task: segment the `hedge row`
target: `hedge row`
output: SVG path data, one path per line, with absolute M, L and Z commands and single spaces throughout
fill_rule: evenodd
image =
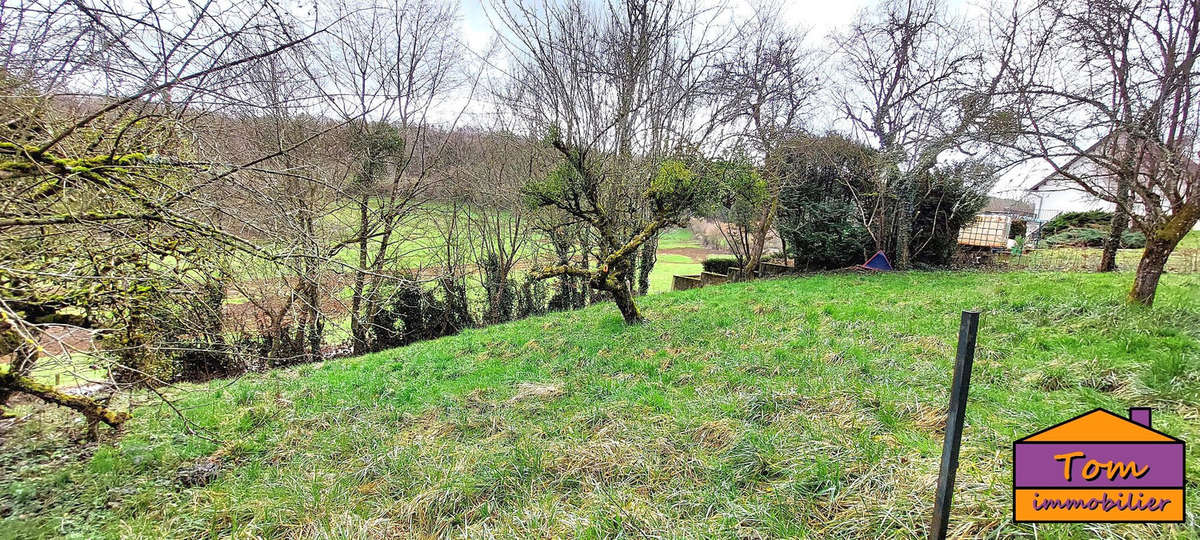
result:
M 1083 247 L 1102 247 L 1108 231 L 1094 228 L 1069 228 L 1063 232 L 1047 237 L 1044 242 L 1049 246 L 1058 247 L 1066 246 Z M 1121 247 L 1139 249 L 1144 247 L 1146 239 L 1142 233 L 1126 231 L 1121 237 Z

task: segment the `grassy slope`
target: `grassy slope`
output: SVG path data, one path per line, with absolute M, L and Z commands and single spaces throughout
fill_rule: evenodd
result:
M 72 358 L 59 358 L 52 361 L 42 361 L 33 373 L 34 378 L 40 382 L 67 388 L 74 387 L 96 380 L 104 379 L 105 370 L 94 367 L 95 361 L 86 355 L 77 355 Z M 649 294 L 667 292 L 672 289 L 674 275 L 698 274 L 702 269 L 702 264 L 685 255 L 660 253 L 650 276 Z M 397 256 L 402 252 L 407 254 L 412 265 L 435 263 L 427 248 L 437 243 L 430 237 L 435 233 L 436 224 L 425 222 L 424 226 L 430 231 L 419 231 L 415 234 L 416 240 L 412 239 L 395 247 Z M 659 249 L 703 248 L 702 244 L 689 230 L 681 228 L 670 228 L 662 231 Z M 325 338 L 328 343 L 339 343 L 350 339 L 349 318 L 344 316 L 327 321 Z M 466 279 L 468 297 L 477 306 L 486 301 L 484 288 L 475 274 Z M 273 275 L 264 261 L 250 261 L 251 266 L 244 269 L 251 274 Z M 236 291 L 232 291 L 226 302 L 227 306 L 245 304 L 249 301 Z M 355 264 L 358 251 L 350 249 L 342 252 L 343 262 Z M 353 291 L 347 284 L 338 294 L 341 300 L 348 303 Z M 511 277 L 519 282 L 527 270 L 523 268 L 517 268 Z M 525 256 L 532 255 L 532 243 L 526 245 Z
M 186 436 L 177 418 L 156 406 L 140 409 L 126 436 L 80 464 L 47 458 L 68 450 L 38 422 L 25 423 L 9 437 L 30 442 L 0 446 L 0 463 L 16 463 L 15 451 L 40 464 L 0 470 L 0 507 L 12 514 L 0 526 L 0 537 L 53 530 L 127 536 L 267 535 L 376 536 L 448 532 L 507 537 L 718 536 L 922 536 L 930 511 L 959 309 L 984 309 L 951 533 L 1006 536 L 1034 530 L 1010 524 L 1010 444 L 1014 439 L 1099 405 L 1118 412 L 1132 404 L 1156 407 L 1155 426 L 1188 441 L 1189 525 L 1040 525 L 1047 538 L 1104 535 L 1194 537 L 1200 496 L 1200 276 L 1165 276 L 1153 311 L 1121 305 L 1129 275 L 904 273 L 872 276 L 849 275 L 763 281 L 661 295 L 643 300 L 648 324 L 626 328 L 610 305 L 501 325 L 373 355 L 208 384 L 185 398 L 190 415 L 228 442 L 219 445 Z M 174 481 L 177 469 L 207 455 L 223 464 L 222 473 L 207 487 L 183 489 Z
M 700 247 L 700 243 L 695 236 L 690 230 L 685 228 L 671 227 L 660 232 L 658 247 L 660 249 L 686 248 L 693 247 Z

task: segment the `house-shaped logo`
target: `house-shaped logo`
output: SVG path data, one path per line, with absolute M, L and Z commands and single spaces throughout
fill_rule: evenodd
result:
M 1185 442 L 1150 428 L 1151 409 L 1132 408 L 1128 419 L 1099 408 L 1013 442 L 1014 522 L 1182 522 L 1184 518 L 1185 485 L 1184 480 Z

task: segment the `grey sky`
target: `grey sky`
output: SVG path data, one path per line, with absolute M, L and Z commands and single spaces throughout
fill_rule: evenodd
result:
M 811 29 L 810 39 L 820 39 L 830 31 L 849 23 L 857 11 L 871 4 L 868 0 L 794 0 L 784 3 L 784 11 L 792 22 Z M 461 29 L 465 41 L 473 47 L 485 47 L 493 33 L 481 4 L 490 0 L 459 0 L 463 19 Z M 744 0 L 735 0 L 728 3 L 735 11 L 752 10 L 752 3 Z
M 808 40 L 813 47 L 820 47 L 826 44 L 828 35 L 848 26 L 858 12 L 875 4 L 875 0 L 791 0 L 783 2 L 783 11 L 789 23 L 808 30 Z M 487 16 L 484 5 L 492 0 L 457 0 L 460 4 L 461 21 L 460 26 L 461 37 L 468 46 L 477 51 L 484 51 L 495 35 Z M 1023 188 L 1036 182 L 1046 173 L 1046 168 L 1035 164 L 1028 164 L 1013 169 L 1004 174 L 991 193 L 997 196 L 1016 198 L 1021 197 Z M 958 9 L 963 16 L 970 17 L 982 14 L 985 0 L 947 0 L 952 9 Z M 757 2 L 749 0 L 728 0 L 727 4 L 737 17 L 744 16 Z

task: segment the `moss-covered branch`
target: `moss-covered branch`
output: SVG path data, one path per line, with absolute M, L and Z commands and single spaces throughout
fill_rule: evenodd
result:
M 0 227 L 27 226 L 39 226 L 122 220 L 137 220 L 162 221 L 158 215 L 151 213 L 132 213 L 120 211 L 116 212 L 88 212 L 68 213 L 53 215 L 0 217 Z
M 31 378 L 12 372 L 8 366 L 0 366 L 0 388 L 28 394 L 47 402 L 74 410 L 82 414 L 92 422 L 102 422 L 112 427 L 117 428 L 131 417 L 128 413 L 111 410 L 92 399 L 84 396 L 63 393 L 50 386 L 39 383 Z
M 667 219 L 660 216 L 645 225 L 640 232 L 618 249 L 605 258 L 603 264 L 603 268 L 609 267 L 619 261 L 629 256 L 637 249 L 667 224 Z

